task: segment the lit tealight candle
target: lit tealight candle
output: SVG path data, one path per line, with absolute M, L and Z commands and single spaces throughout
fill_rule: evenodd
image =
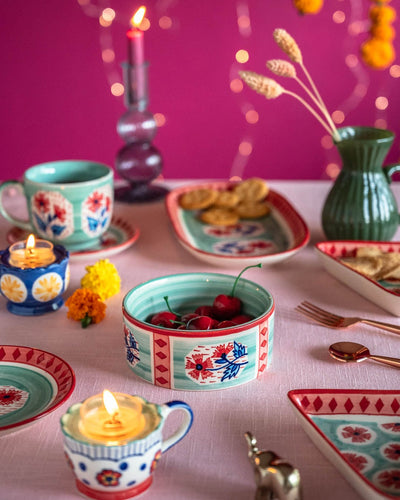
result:
M 145 6 L 141 6 L 135 13 L 131 19 L 131 23 L 132 27 L 127 31 L 128 47 L 128 61 L 131 66 L 144 64 L 144 35 L 143 31 L 139 29 L 139 27 L 144 17 L 146 10 Z
M 54 262 L 56 259 L 52 243 L 48 241 L 39 239 L 37 241 L 32 233 L 25 241 L 17 242 L 10 246 L 9 251 L 9 264 L 22 269 L 31 268 L 46 267 Z
M 82 403 L 79 413 L 80 413 L 79 430 L 83 435 L 100 443 L 111 445 L 117 445 L 129 440 L 134 439 L 142 433 L 146 427 L 146 420 L 142 410 L 142 403 L 139 398 L 129 395 L 118 393 L 114 394 L 106 390 L 101 394 L 93 396 Z

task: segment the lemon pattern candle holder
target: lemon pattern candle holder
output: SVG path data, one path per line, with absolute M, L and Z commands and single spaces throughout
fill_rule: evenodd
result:
M 39 315 L 59 309 L 64 303 L 62 295 L 67 288 L 69 283 L 69 253 L 63 246 L 55 245 L 54 247 L 55 261 L 50 265 L 34 268 L 27 268 L 23 269 L 10 264 L 10 253 L 9 248 L 0 252 L 0 292 L 7 300 L 7 309 L 12 313 L 19 315 L 28 316 Z

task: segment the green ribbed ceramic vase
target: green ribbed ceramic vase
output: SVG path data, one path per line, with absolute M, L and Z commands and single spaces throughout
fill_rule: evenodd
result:
M 322 226 L 326 237 L 330 240 L 368 240 L 383 241 L 392 239 L 400 223 L 400 218 L 396 201 L 390 188 L 391 177 L 396 171 L 400 171 L 400 164 L 383 166 L 383 162 L 394 140 L 394 135 L 391 131 L 367 127 L 346 127 L 338 130 L 341 140 L 335 142 L 343 163 L 341 171 L 326 199 L 322 213 Z

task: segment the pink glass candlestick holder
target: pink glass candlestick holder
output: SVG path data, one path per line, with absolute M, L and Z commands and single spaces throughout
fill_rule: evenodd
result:
M 117 128 L 118 133 L 126 144 L 118 151 L 116 159 L 116 172 L 129 184 L 115 189 L 115 197 L 117 201 L 132 202 L 143 202 L 157 200 L 165 196 L 167 189 L 161 186 L 153 185 L 152 182 L 161 174 L 163 163 L 161 154 L 152 143 L 157 131 L 157 126 L 153 114 L 147 109 L 148 103 L 148 62 L 134 66 L 124 62 L 125 103 L 127 110 L 118 121 Z

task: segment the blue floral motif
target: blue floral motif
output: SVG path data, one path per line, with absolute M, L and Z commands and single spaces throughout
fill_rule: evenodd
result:
M 215 352 L 216 359 L 214 359 L 214 363 L 219 366 L 215 368 L 208 368 L 207 371 L 214 371 L 223 370 L 222 378 L 220 379 L 221 383 L 225 380 L 234 378 L 238 375 L 240 368 L 248 363 L 247 358 L 247 351 L 246 346 L 238 342 L 234 341 L 233 348 L 231 342 L 226 346 L 219 346 Z M 233 359 L 229 360 L 228 356 L 231 352 Z
M 124 327 L 125 333 L 125 339 L 126 351 L 127 359 L 130 364 L 134 366 L 140 361 L 139 352 L 139 345 L 132 333 L 126 326 Z

